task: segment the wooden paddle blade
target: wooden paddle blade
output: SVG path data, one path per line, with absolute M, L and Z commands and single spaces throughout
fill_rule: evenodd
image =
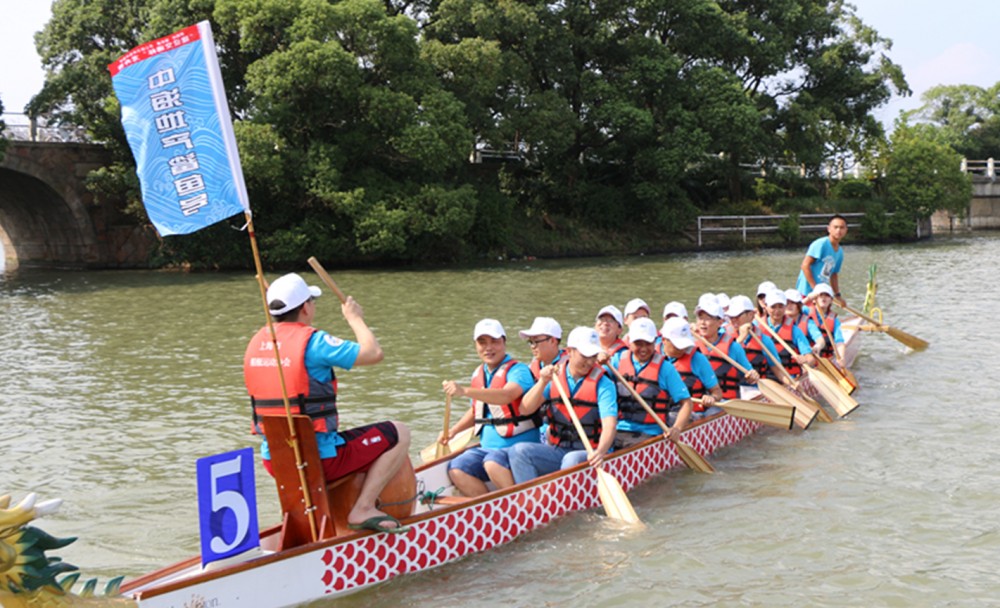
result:
M 854 388 L 844 377 L 832 362 L 828 359 L 821 357 L 817 357 L 819 365 L 818 369 L 835 382 L 845 394 L 850 395 Z
M 597 468 L 598 492 L 608 517 L 633 525 L 644 526 L 639 518 L 618 480 L 604 469 Z
M 834 420 L 822 405 L 813 398 L 800 393 L 800 397 L 806 402 L 817 410 L 817 419 L 822 422 L 827 423 L 832 423 Z
M 886 326 L 885 329 L 890 336 L 912 349 L 916 351 L 921 351 L 927 349 L 929 346 L 929 342 L 894 327 Z
M 455 452 L 461 451 L 467 447 L 472 447 L 478 444 L 478 436 L 474 435 L 472 427 L 459 433 L 449 441 L 448 445 L 443 445 L 435 441 L 424 448 L 420 452 L 421 461 L 426 464 Z M 438 445 L 444 448 L 444 453 L 438 456 Z
M 754 421 L 777 428 L 790 429 L 794 426 L 796 411 L 794 406 L 781 405 L 773 403 L 767 403 L 759 401 L 739 400 L 736 399 L 717 403 L 730 415 Z
M 796 411 L 795 416 L 796 423 L 804 430 L 808 428 L 816 418 L 820 410 L 818 410 L 783 386 L 772 380 L 764 378 L 759 381 L 758 386 L 764 396 L 773 403 L 794 406 Z
M 839 417 L 844 417 L 858 407 L 858 402 L 848 395 L 846 395 L 839 385 L 823 372 L 806 367 L 806 372 L 812 384 L 817 390 L 822 398 L 834 409 Z
M 687 467 L 701 473 L 714 473 L 715 469 L 707 460 L 690 445 L 678 440 L 674 444 L 680 457 Z

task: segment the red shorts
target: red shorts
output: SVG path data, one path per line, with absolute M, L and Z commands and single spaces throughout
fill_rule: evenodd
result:
M 321 459 L 325 480 L 331 482 L 356 472 L 366 472 L 375 460 L 398 443 L 398 435 L 395 425 L 389 420 L 339 432 L 346 443 L 337 447 L 337 456 Z M 269 459 L 261 461 L 267 471 L 273 475 Z

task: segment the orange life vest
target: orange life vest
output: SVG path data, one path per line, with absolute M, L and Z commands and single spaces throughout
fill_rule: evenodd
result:
M 834 358 L 834 346 L 832 339 L 836 323 L 836 315 L 831 313 L 826 316 L 821 323 L 816 308 L 812 308 L 808 316 L 809 320 L 811 320 L 821 332 L 824 338 L 826 338 L 824 347 L 819 354 L 822 357 L 830 359 Z M 810 339 L 811 343 L 815 345 L 815 342 Z
M 775 378 L 775 376 L 771 368 L 771 362 L 768 354 L 764 352 L 765 346 L 755 336 L 748 334 L 746 340 L 741 342 L 752 369 L 757 371 L 761 377 Z
M 659 387 L 659 372 L 665 361 L 663 355 L 654 352 L 652 358 L 637 375 L 631 353 L 623 353 L 619 361 L 618 370 L 622 376 L 646 402 L 663 422 L 667 424 L 667 415 L 674 403 L 668 392 Z M 633 396 L 626 386 L 620 380 L 616 382 L 618 398 L 619 420 L 628 420 L 641 424 L 655 424 L 656 420 L 651 416 Z
M 699 350 L 707 357 L 719 381 L 719 386 L 724 399 L 735 399 L 739 397 L 739 386 L 740 374 L 739 370 L 725 359 L 717 354 L 715 349 L 709 348 L 705 343 L 699 343 Z M 719 341 L 715 346 L 719 351 L 728 355 L 730 347 L 734 340 L 733 334 L 724 333 Z
M 567 377 L 567 368 L 565 364 L 549 384 L 550 398 L 544 403 L 546 415 L 549 424 L 546 436 L 548 443 L 565 449 L 576 450 L 585 449 L 572 420 L 560 396 L 555 377 L 560 377 L 560 385 L 568 391 L 569 383 Z M 598 404 L 598 383 L 606 372 L 602 366 L 595 365 L 577 387 L 576 392 L 571 396 L 567 395 L 592 447 L 596 449 L 601 435 L 602 425 Z
M 512 437 L 535 428 L 539 425 L 541 419 L 540 415 L 521 415 L 519 410 L 523 395 L 505 405 L 498 405 L 488 404 L 472 399 L 472 405 L 475 417 L 474 421 L 475 425 L 474 432 L 477 436 L 481 434 L 483 425 L 492 425 L 501 437 Z M 518 362 L 511 359 L 499 367 L 493 375 L 488 388 L 503 388 L 507 383 L 506 377 L 509 370 Z M 470 388 L 485 388 L 485 378 L 484 365 L 478 365 L 470 383 Z
M 800 363 L 794 359 L 794 355 L 798 355 L 802 353 L 791 352 L 784 347 L 782 343 L 779 341 L 775 343 L 779 354 L 779 358 L 788 373 L 794 378 L 799 376 L 802 372 Z M 790 346 L 794 348 L 795 343 L 794 336 L 794 330 L 797 326 L 793 323 L 783 322 L 776 332 L 780 338 Z
M 312 419 L 314 430 L 319 433 L 337 431 L 338 415 L 336 404 L 337 390 L 336 376 L 331 368 L 331 381 L 324 383 L 315 380 L 308 375 L 305 363 L 305 349 L 316 328 L 295 322 L 282 322 L 274 325 L 282 362 L 282 369 L 292 415 L 304 414 Z M 247 346 L 244 358 L 244 376 L 251 402 L 253 419 L 252 432 L 256 434 L 264 434 L 259 419 L 264 416 L 286 416 L 279 375 L 270 334 L 266 325 L 256 333 Z
M 693 349 L 683 355 L 673 360 L 672 363 L 687 387 L 692 399 L 701 398 L 706 392 L 705 386 L 699 377 L 693 371 L 693 358 L 695 353 L 701 354 L 699 350 Z M 696 412 L 700 412 L 704 411 L 703 406 L 697 402 L 692 402 L 692 410 Z
M 541 361 L 537 358 L 533 358 L 529 365 L 529 369 L 531 372 L 533 379 L 537 380 L 542 367 Z M 559 352 L 554 360 L 546 365 L 552 365 L 562 360 L 565 360 L 567 353 L 563 348 Z
M 613 356 L 617 353 L 623 350 L 628 350 L 628 344 L 623 340 L 619 338 L 607 348 L 606 347 L 605 352 L 609 358 Z

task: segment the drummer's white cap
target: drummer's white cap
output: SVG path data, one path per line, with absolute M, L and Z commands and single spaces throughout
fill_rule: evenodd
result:
M 810 295 L 814 297 L 821 294 L 825 294 L 833 297 L 834 293 L 830 285 L 826 283 L 818 283 L 814 288 Z
M 624 310 L 624 317 L 633 314 L 639 310 L 644 308 L 648 314 L 651 313 L 650 307 L 648 305 L 645 301 L 639 298 L 634 298 L 627 303 Z
M 601 316 L 608 315 L 612 316 L 617 323 L 621 326 L 623 325 L 623 317 L 621 312 L 615 305 L 607 305 L 599 310 L 599 311 L 595 317 L 595 321 L 599 321 Z
M 687 319 L 688 317 L 688 312 L 685 305 L 683 303 L 676 301 L 672 301 L 665 306 L 663 312 L 663 318 L 665 319 L 671 315 L 678 316 Z
M 594 357 L 603 350 L 600 344 L 599 337 L 595 329 L 581 326 L 573 329 L 568 336 L 567 347 L 575 349 L 582 355 L 586 357 Z
M 803 297 L 801 293 L 795 288 L 784 290 L 784 294 L 788 302 L 803 303 Z
M 779 290 L 774 290 L 767 293 L 765 297 L 765 305 L 769 307 L 777 304 L 786 305 L 787 303 L 787 298 L 783 292 Z
M 484 335 L 497 339 L 506 337 L 504 329 L 500 322 L 494 319 L 486 318 L 479 321 L 475 326 L 473 339 L 475 340 Z
M 655 343 L 658 333 L 655 324 L 652 320 L 647 317 L 643 317 L 634 320 L 631 325 L 628 334 L 629 342 L 643 341 L 651 343 Z
M 519 336 L 523 339 L 539 336 L 549 336 L 557 339 L 561 339 L 562 333 L 561 326 L 555 319 L 548 317 L 536 317 L 529 329 L 519 331 Z
M 731 300 L 725 313 L 730 317 L 735 317 L 746 312 L 751 312 L 755 310 L 755 308 L 751 300 L 746 295 L 736 295 Z
M 768 292 L 773 291 L 778 289 L 774 283 L 770 281 L 764 281 L 759 284 L 757 290 L 757 296 L 766 295 Z
M 693 347 L 695 344 L 688 321 L 680 317 L 673 317 L 665 321 L 660 331 L 661 336 L 665 339 L 670 341 L 674 346 L 680 349 L 687 349 Z
M 311 298 L 319 297 L 322 292 L 318 287 L 308 285 L 301 276 L 295 273 L 290 273 L 280 277 L 270 284 L 266 293 L 269 311 L 272 316 L 279 316 L 296 309 Z
M 695 313 L 704 312 L 707 314 L 716 318 L 723 318 L 724 315 L 723 310 L 716 298 L 714 294 L 706 293 L 701 296 L 695 309 Z

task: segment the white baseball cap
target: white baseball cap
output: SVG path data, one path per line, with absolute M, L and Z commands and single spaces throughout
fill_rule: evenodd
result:
M 633 321 L 628 332 L 628 338 L 630 342 L 642 341 L 654 343 L 657 337 L 658 333 L 654 322 L 646 316 Z
M 473 339 L 475 340 L 484 335 L 497 339 L 506 337 L 504 329 L 500 322 L 494 319 L 486 318 L 479 321 L 475 326 Z
M 270 284 L 266 293 L 269 311 L 272 316 L 279 316 L 296 309 L 311 298 L 319 297 L 322 292 L 318 287 L 308 285 L 301 276 L 295 273 L 290 273 L 280 277 Z
M 615 305 L 608 305 L 600 309 L 595 318 L 595 322 L 599 320 L 601 316 L 606 314 L 612 316 L 619 325 L 619 326 L 623 326 L 623 316 L 620 310 Z
M 783 291 L 777 290 L 772 290 L 766 294 L 765 299 L 765 305 L 769 307 L 778 304 L 784 305 L 787 304 L 787 299 Z
M 549 317 L 536 317 L 529 329 L 519 331 L 519 336 L 523 339 L 544 335 L 559 339 L 562 335 L 561 325 L 554 319 Z
M 795 288 L 784 290 L 784 294 L 788 302 L 803 303 L 803 297 L 801 293 Z
M 683 303 L 676 301 L 671 301 L 664 307 L 663 314 L 664 319 L 670 315 L 675 315 L 687 319 L 688 317 L 688 312 L 685 305 Z
M 646 302 L 639 298 L 634 298 L 627 303 L 624 310 L 624 316 L 627 316 L 636 312 L 640 309 L 645 308 L 648 314 L 652 314 L 650 308 Z
M 777 286 L 773 282 L 769 281 L 764 281 L 759 284 L 757 290 L 757 296 L 765 295 L 771 291 L 777 290 Z
M 680 349 L 688 349 L 695 345 L 694 339 L 690 329 L 690 325 L 686 319 L 679 317 L 674 317 L 665 321 L 660 331 L 661 336 L 665 339 L 669 340 L 674 346 Z
M 746 295 L 736 295 L 730 301 L 726 313 L 730 317 L 735 317 L 746 312 L 751 312 L 755 310 L 755 308 L 751 300 Z
M 728 307 L 731 301 L 730 297 L 725 293 L 720 292 L 720 293 L 715 294 L 716 299 L 720 305 L 724 310 Z
M 810 296 L 815 297 L 821 294 L 825 294 L 833 297 L 834 295 L 833 291 L 830 285 L 826 283 L 818 283 L 814 288 Z
M 595 329 L 581 326 L 573 329 L 568 336 L 567 347 L 575 349 L 581 353 L 584 357 L 592 357 L 597 355 L 603 350 L 600 344 L 599 337 Z
M 714 294 L 708 293 L 701 295 L 700 297 L 694 313 L 703 312 L 717 318 L 723 318 L 724 315 L 723 310 L 716 298 Z

